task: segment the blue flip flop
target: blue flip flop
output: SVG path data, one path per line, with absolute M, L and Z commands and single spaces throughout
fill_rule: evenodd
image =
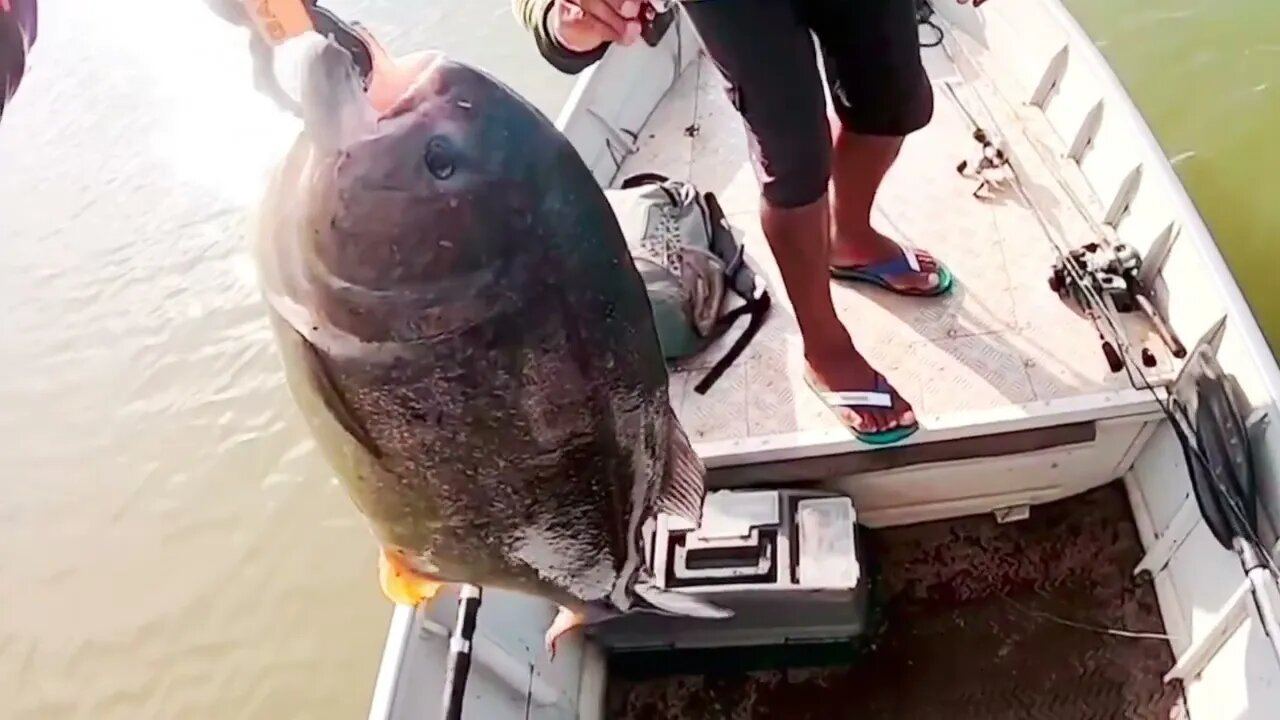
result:
M 940 262 L 937 263 L 938 284 L 932 288 L 923 290 L 910 290 L 901 288 L 890 283 L 889 279 L 895 276 L 921 272 L 915 252 L 907 248 L 902 248 L 902 255 L 896 258 L 866 265 L 845 267 L 830 266 L 829 270 L 832 277 L 839 280 L 867 282 L 902 295 L 926 297 L 940 296 L 950 291 L 953 285 L 954 277 L 950 270 Z
M 893 390 L 886 379 L 880 373 L 876 373 L 874 389 L 870 390 L 844 391 L 832 391 L 820 389 L 806 371 L 805 380 L 811 390 L 827 405 L 834 411 L 838 409 L 879 408 L 889 409 L 893 406 Z M 919 428 L 918 422 L 910 425 L 901 426 L 873 433 L 866 433 L 851 427 L 849 428 L 862 442 L 873 445 L 887 445 L 899 442 L 915 433 Z

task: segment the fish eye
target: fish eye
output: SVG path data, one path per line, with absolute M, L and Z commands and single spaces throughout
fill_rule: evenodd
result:
M 440 180 L 448 179 L 455 171 L 456 166 L 454 149 L 449 141 L 442 137 L 434 137 L 429 140 L 424 155 L 424 162 L 431 175 Z

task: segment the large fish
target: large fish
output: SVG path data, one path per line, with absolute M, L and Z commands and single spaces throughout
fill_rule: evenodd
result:
M 502 83 L 474 67 L 437 55 L 423 56 L 408 70 L 375 48 L 377 102 L 363 91 L 344 49 L 318 40 L 302 65 L 303 131 L 272 183 L 260 219 L 257 253 L 263 285 L 293 393 L 315 436 L 381 545 L 381 581 L 390 598 L 411 605 L 430 598 L 442 583 L 469 583 L 544 596 L 562 607 L 546 638 L 552 653 L 556 636 L 577 625 L 637 610 L 722 618 L 730 612 L 656 585 L 644 561 L 641 526 L 662 511 L 696 522 L 701 514 L 704 470 L 668 402 L 667 374 L 644 288 L 607 199 L 569 142 L 539 111 Z

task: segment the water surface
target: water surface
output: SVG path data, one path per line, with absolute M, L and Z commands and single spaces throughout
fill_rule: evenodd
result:
M 1272 0 L 1067 0 L 1067 6 L 1096 41 L 1148 121 L 1219 244 L 1273 348 L 1280 342 L 1280 291 L 1274 278 L 1280 254 L 1280 201 L 1280 140 L 1275 129 L 1280 126 L 1280 4 Z

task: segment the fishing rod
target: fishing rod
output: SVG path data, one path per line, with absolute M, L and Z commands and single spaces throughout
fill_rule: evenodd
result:
M 1135 387 L 1146 387 L 1172 427 L 1182 449 L 1194 495 L 1203 520 L 1219 544 L 1236 555 L 1247 580 L 1261 626 L 1280 665 L 1280 615 L 1271 599 L 1280 578 L 1280 570 L 1261 537 L 1258 513 L 1257 481 L 1252 459 L 1250 439 L 1239 408 L 1241 393 L 1233 377 L 1224 372 L 1215 356 L 1216 339 L 1222 331 L 1221 325 L 1209 332 L 1188 357 L 1165 402 L 1142 370 L 1123 360 L 1121 364 Z M 1126 346 L 1123 332 L 1108 303 L 1060 245 L 1025 188 L 1011 155 L 1004 156 L 1012 177 L 1012 183 L 1061 259 L 1063 271 L 1107 323 L 1117 346 Z M 980 127 L 948 82 L 951 97 L 976 130 Z M 1178 358 L 1181 344 L 1171 332 L 1164 338 Z M 1067 186 L 1055 175 L 1060 187 L 1075 199 Z M 979 96 L 979 101 L 994 120 L 994 114 Z
M 482 598 L 482 588 L 476 585 L 464 584 L 459 595 L 457 615 L 454 630 L 450 639 L 443 692 L 441 717 L 445 720 L 461 720 L 472 654 L 472 641 L 477 623 L 477 618 Z

